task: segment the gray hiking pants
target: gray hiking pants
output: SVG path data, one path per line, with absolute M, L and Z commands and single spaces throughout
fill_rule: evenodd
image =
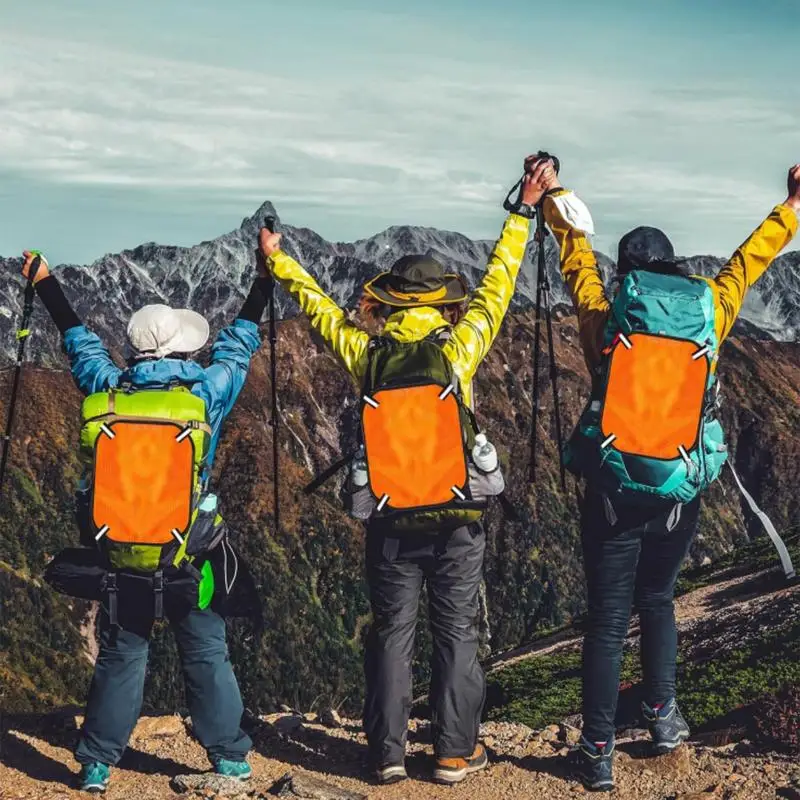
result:
M 479 590 L 483 574 L 485 535 L 479 523 L 449 533 L 384 535 L 372 527 L 367 536 L 367 576 L 374 619 L 366 646 L 365 666 L 367 693 L 363 720 L 372 762 L 376 765 L 399 764 L 404 760 L 409 716 L 412 702 L 412 665 L 420 591 L 426 582 L 433 647 L 430 699 L 434 748 L 437 756 L 445 758 L 471 757 L 477 743 L 480 720 L 485 698 L 485 677 L 478 660 L 479 636 Z

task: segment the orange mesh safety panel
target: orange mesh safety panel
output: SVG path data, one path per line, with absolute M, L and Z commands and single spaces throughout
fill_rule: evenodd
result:
M 452 486 L 462 490 L 467 481 L 467 470 L 457 398 L 451 393 L 441 400 L 442 388 L 435 384 L 378 391 L 373 396 L 379 407 L 364 406 L 362 422 L 371 489 L 378 499 L 388 495 L 387 505 L 395 509 L 408 509 L 441 505 L 455 499 Z
M 193 489 L 193 446 L 190 435 L 179 442 L 175 439 L 181 432 L 181 426 L 168 424 L 116 422 L 109 427 L 115 435 L 112 439 L 104 433 L 99 434 L 96 446 L 93 507 L 94 522 L 98 529 L 108 525 L 107 538 L 114 541 L 136 544 L 163 544 L 174 540 L 171 530 L 176 529 L 182 534 L 189 527 Z
M 628 337 L 633 347 L 627 349 L 621 342 L 616 345 L 612 355 L 601 425 L 603 437 L 615 436 L 613 447 L 621 452 L 665 460 L 680 457 L 679 446 L 689 450 L 695 446 L 700 424 L 708 376 L 708 359 L 704 356 L 693 360 L 692 356 L 701 348 L 692 342 L 642 334 L 633 334 Z

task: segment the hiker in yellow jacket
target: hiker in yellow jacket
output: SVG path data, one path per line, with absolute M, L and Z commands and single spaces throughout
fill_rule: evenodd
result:
M 391 783 L 407 778 L 404 760 L 412 696 L 410 672 L 419 597 L 423 584 L 427 583 L 434 646 L 431 691 L 435 757 L 434 780 L 453 784 L 487 765 L 486 751 L 478 742 L 478 733 L 486 681 L 478 661 L 478 606 L 486 539 L 477 515 L 475 523 L 422 531 L 395 531 L 373 516 L 367 526 L 367 573 L 374 619 L 366 648 L 365 670 L 367 687 L 364 720 L 372 769 L 379 783 Z M 463 278 L 446 273 L 444 266 L 432 256 L 408 255 L 398 260 L 391 271 L 377 276 L 365 285 L 362 309 L 384 323 L 381 342 L 409 344 L 438 338 L 440 350 L 456 375 L 464 406 L 472 403 L 472 379 L 496 337 L 515 290 L 515 284 L 529 238 L 529 218 L 510 213 L 492 253 L 483 279 L 470 298 Z M 299 304 L 315 331 L 319 333 L 358 385 L 362 385 L 373 359 L 374 339 L 350 321 L 345 311 L 326 295 L 311 275 L 281 248 L 281 237 L 263 229 L 260 234 L 260 249 L 272 274 Z M 532 206 L 542 197 L 544 184 L 555 176 L 551 163 L 538 163 L 523 183 L 524 201 Z
M 577 311 L 581 344 L 593 381 L 592 399 L 570 444 L 580 473 L 588 479 L 581 522 L 588 595 L 588 627 L 583 650 L 583 737 L 574 754 L 576 775 L 589 789 L 610 791 L 613 787 L 612 763 L 621 656 L 633 604 L 640 616 L 643 693 L 642 712 L 657 753 L 670 752 L 690 735 L 676 702 L 675 691 L 677 641 L 673 595 L 678 572 L 697 530 L 703 471 L 684 449 L 686 480 L 697 479 L 695 496 L 687 489 L 688 502 L 666 502 L 643 490 L 632 489 L 623 480 L 615 489 L 603 479 L 603 466 L 618 460 L 630 481 L 641 481 L 648 464 L 644 450 L 616 450 L 616 438 L 603 428 L 616 346 L 622 354 L 639 352 L 654 335 L 671 336 L 670 324 L 679 325 L 668 314 L 657 316 L 669 303 L 676 303 L 678 315 L 688 319 L 691 301 L 703 308 L 708 346 L 696 349 L 691 359 L 709 358 L 709 372 L 715 372 L 719 347 L 731 331 L 748 291 L 797 232 L 800 209 L 800 164 L 789 171 L 787 199 L 776 207 L 713 278 L 690 276 L 676 257 L 669 239 L 659 229 L 642 227 L 628 233 L 620 242 L 617 266 L 621 304 L 609 296 L 587 235 L 594 228 L 587 208 L 555 178 L 548 187 L 543 213 L 560 246 L 562 272 Z M 716 458 L 717 474 L 727 454 L 721 428 L 714 416 L 714 393 L 707 390 L 703 403 L 699 441 L 707 464 Z M 682 365 L 661 361 L 666 376 L 658 378 L 631 371 L 623 414 L 632 417 L 644 385 L 666 381 L 667 391 L 683 402 L 687 390 L 676 393 L 668 384 L 672 370 Z M 649 420 L 656 436 L 669 435 L 671 419 Z M 650 307 L 640 299 L 648 286 L 657 287 L 659 295 Z M 585 445 L 591 432 L 600 448 Z M 710 289 L 711 305 L 706 305 L 704 281 Z M 637 316 L 618 317 L 635 306 Z M 671 290 L 690 300 L 672 300 Z M 593 433 L 583 422 L 592 418 Z M 706 438 L 711 423 L 716 430 Z M 715 389 L 713 376 L 707 385 Z

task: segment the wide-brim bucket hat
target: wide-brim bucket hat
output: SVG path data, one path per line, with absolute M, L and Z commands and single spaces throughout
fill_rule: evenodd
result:
M 431 255 L 408 255 L 401 258 L 392 266 L 391 270 L 380 274 L 365 284 L 364 291 L 381 302 L 394 307 L 439 306 L 460 303 L 468 299 L 468 288 L 463 278 L 459 275 L 446 273 L 443 265 Z
M 200 313 L 187 309 L 175 309 L 163 304 L 145 305 L 131 316 L 127 329 L 127 334 L 130 345 L 137 354 L 160 358 L 173 353 L 192 353 L 202 348 L 208 340 L 210 331 L 208 322 Z

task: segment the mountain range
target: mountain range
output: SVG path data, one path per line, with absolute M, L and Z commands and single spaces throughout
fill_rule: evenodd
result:
M 106 255 L 87 267 L 67 264 L 55 267 L 68 296 L 80 315 L 114 348 L 122 351 L 126 321 L 139 306 L 155 302 L 191 307 L 207 316 L 213 328 L 221 326 L 234 316 L 250 285 L 257 232 L 266 217 L 279 218 L 273 205 L 267 201 L 252 217 L 244 219 L 239 229 L 188 248 L 147 243 L 118 254 Z M 440 257 L 449 268 L 462 273 L 472 288 L 480 280 L 493 242 L 474 241 L 463 235 L 431 228 L 402 226 L 390 228 L 370 238 L 350 243 L 331 243 L 307 228 L 282 225 L 285 249 L 310 268 L 324 289 L 341 305 L 352 306 L 364 282 L 378 271 L 387 270 L 400 255 L 430 252 Z M 796 341 L 800 333 L 800 251 L 781 255 L 748 295 L 738 330 L 779 341 Z M 16 274 L 17 258 L 0 258 L 0 355 L 10 358 L 14 345 L 12 329 L 21 308 L 20 280 Z M 32 356 L 39 363 L 54 367 L 62 363 L 57 335 L 44 314 L 40 316 Z M 521 311 L 531 307 L 535 299 L 534 266 L 538 245 L 531 242 L 511 309 Z M 570 305 L 558 269 L 558 251 L 551 236 L 545 244 L 553 304 Z M 696 274 L 715 274 L 724 262 L 712 256 L 697 256 L 686 259 Z M 278 298 L 278 313 L 282 318 L 296 314 L 295 304 L 281 291 Z M 611 278 L 613 262 L 600 253 L 598 258 L 606 278 Z

